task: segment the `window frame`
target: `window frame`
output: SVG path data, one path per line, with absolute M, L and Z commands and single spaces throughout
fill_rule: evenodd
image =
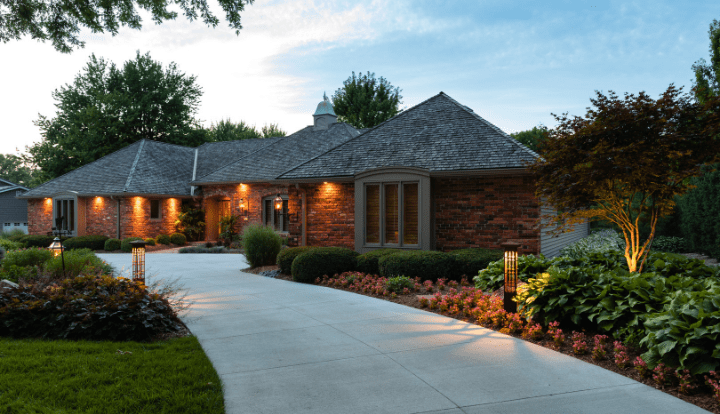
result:
M 270 225 L 273 229 L 281 234 L 289 234 L 289 198 L 287 194 L 279 194 L 283 201 L 283 208 L 280 214 L 275 213 L 274 204 L 274 199 L 278 197 L 276 192 L 274 195 L 266 196 L 261 199 L 261 206 L 262 212 L 261 221 L 263 225 Z M 282 228 L 287 227 L 288 230 L 278 229 L 276 227 L 275 218 L 281 214 L 283 214 L 283 218 L 287 217 L 287 221 L 282 221 Z M 267 210 L 266 205 L 266 201 L 270 201 L 270 207 L 271 211 L 270 220 L 270 224 L 266 223 Z
M 58 217 L 59 212 L 58 209 L 58 201 L 62 207 L 64 201 L 68 201 L 67 202 L 68 209 L 70 209 L 70 203 L 72 203 L 72 228 L 70 231 L 70 222 L 69 217 L 66 217 L 65 224 L 68 229 L 66 234 L 73 236 L 77 235 L 78 219 L 78 202 L 77 197 L 69 196 L 57 196 L 52 198 L 53 202 L 53 211 L 51 225 L 54 229 L 56 225 L 55 221 Z M 59 209 L 64 210 L 65 206 Z
M 405 185 L 410 184 L 414 184 L 418 186 L 418 192 L 419 194 L 421 184 L 419 180 L 399 180 L 397 181 L 371 181 L 363 183 L 363 195 L 364 207 L 363 211 L 364 219 L 362 228 L 363 236 L 363 245 L 368 247 L 385 248 L 407 248 L 418 249 L 420 245 L 420 236 L 421 218 L 419 213 L 421 201 L 418 196 L 418 218 L 417 223 L 418 243 L 405 243 L 405 213 L 404 209 L 405 189 Z M 367 186 L 379 186 L 379 243 L 371 243 L 367 242 L 368 233 L 367 230 L 368 217 L 367 204 Z M 397 213 L 398 243 L 387 242 L 386 226 L 387 222 L 387 200 L 385 188 L 390 185 L 397 186 Z

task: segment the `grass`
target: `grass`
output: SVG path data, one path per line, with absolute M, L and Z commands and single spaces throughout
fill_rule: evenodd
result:
M 0 338 L 0 405 L 3 413 L 33 414 L 128 413 L 152 413 L 225 413 L 220 379 L 194 336 L 150 343 L 128 342 L 105 342 L 49 340 L 20 340 Z

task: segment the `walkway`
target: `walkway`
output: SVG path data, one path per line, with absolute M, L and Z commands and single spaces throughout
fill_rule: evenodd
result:
M 227 414 L 292 413 L 441 413 L 445 414 L 480 413 L 707 413 L 701 409 L 633 380 L 551 350 L 474 325 L 385 301 L 334 289 L 273 279 L 241 272 L 247 265 L 242 256 L 233 254 L 154 254 L 147 257 L 148 280 L 179 277 L 188 289 L 194 305 L 183 319 L 199 340 L 223 381 Z M 130 254 L 99 255 L 118 269 L 130 266 Z

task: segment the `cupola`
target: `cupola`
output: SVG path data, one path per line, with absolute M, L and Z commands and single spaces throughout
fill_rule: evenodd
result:
M 337 116 L 334 111 L 333 107 L 325 93 L 323 95 L 323 100 L 317 105 L 317 109 L 313 115 L 314 119 L 314 129 L 317 130 L 328 129 L 329 125 L 333 123 L 337 122 Z

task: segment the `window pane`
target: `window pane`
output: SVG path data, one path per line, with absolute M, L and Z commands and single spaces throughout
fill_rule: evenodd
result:
M 365 208 L 366 214 L 366 243 L 380 243 L 380 194 L 379 185 L 368 185 L 366 188 L 366 199 L 365 197 L 366 204 Z
M 158 219 L 160 216 L 160 200 L 150 200 L 150 218 L 153 219 Z
M 398 219 L 399 221 L 398 213 L 399 215 L 398 206 L 398 184 L 386 184 L 384 187 L 385 195 L 384 193 L 385 203 L 385 243 L 392 243 L 396 244 L 399 243 L 399 239 L 398 230 L 399 226 Z
M 271 215 L 273 210 L 272 207 L 272 201 L 268 199 L 263 201 L 265 205 L 264 210 L 264 214 L 265 212 L 264 220 L 264 224 L 267 225 L 271 225 L 272 223 L 272 215 Z
M 289 231 L 289 220 L 285 220 L 285 218 L 289 216 L 287 216 L 288 212 L 288 200 L 283 200 L 283 209 L 282 211 L 284 215 L 283 215 L 281 219 L 282 223 L 282 231 Z
M 403 184 L 403 244 L 418 244 L 418 184 L 414 183 L 410 184 Z
M 68 200 L 69 209 L 66 213 L 66 216 L 69 224 L 68 229 L 70 231 L 74 231 L 74 214 L 75 216 L 74 207 L 74 200 Z

